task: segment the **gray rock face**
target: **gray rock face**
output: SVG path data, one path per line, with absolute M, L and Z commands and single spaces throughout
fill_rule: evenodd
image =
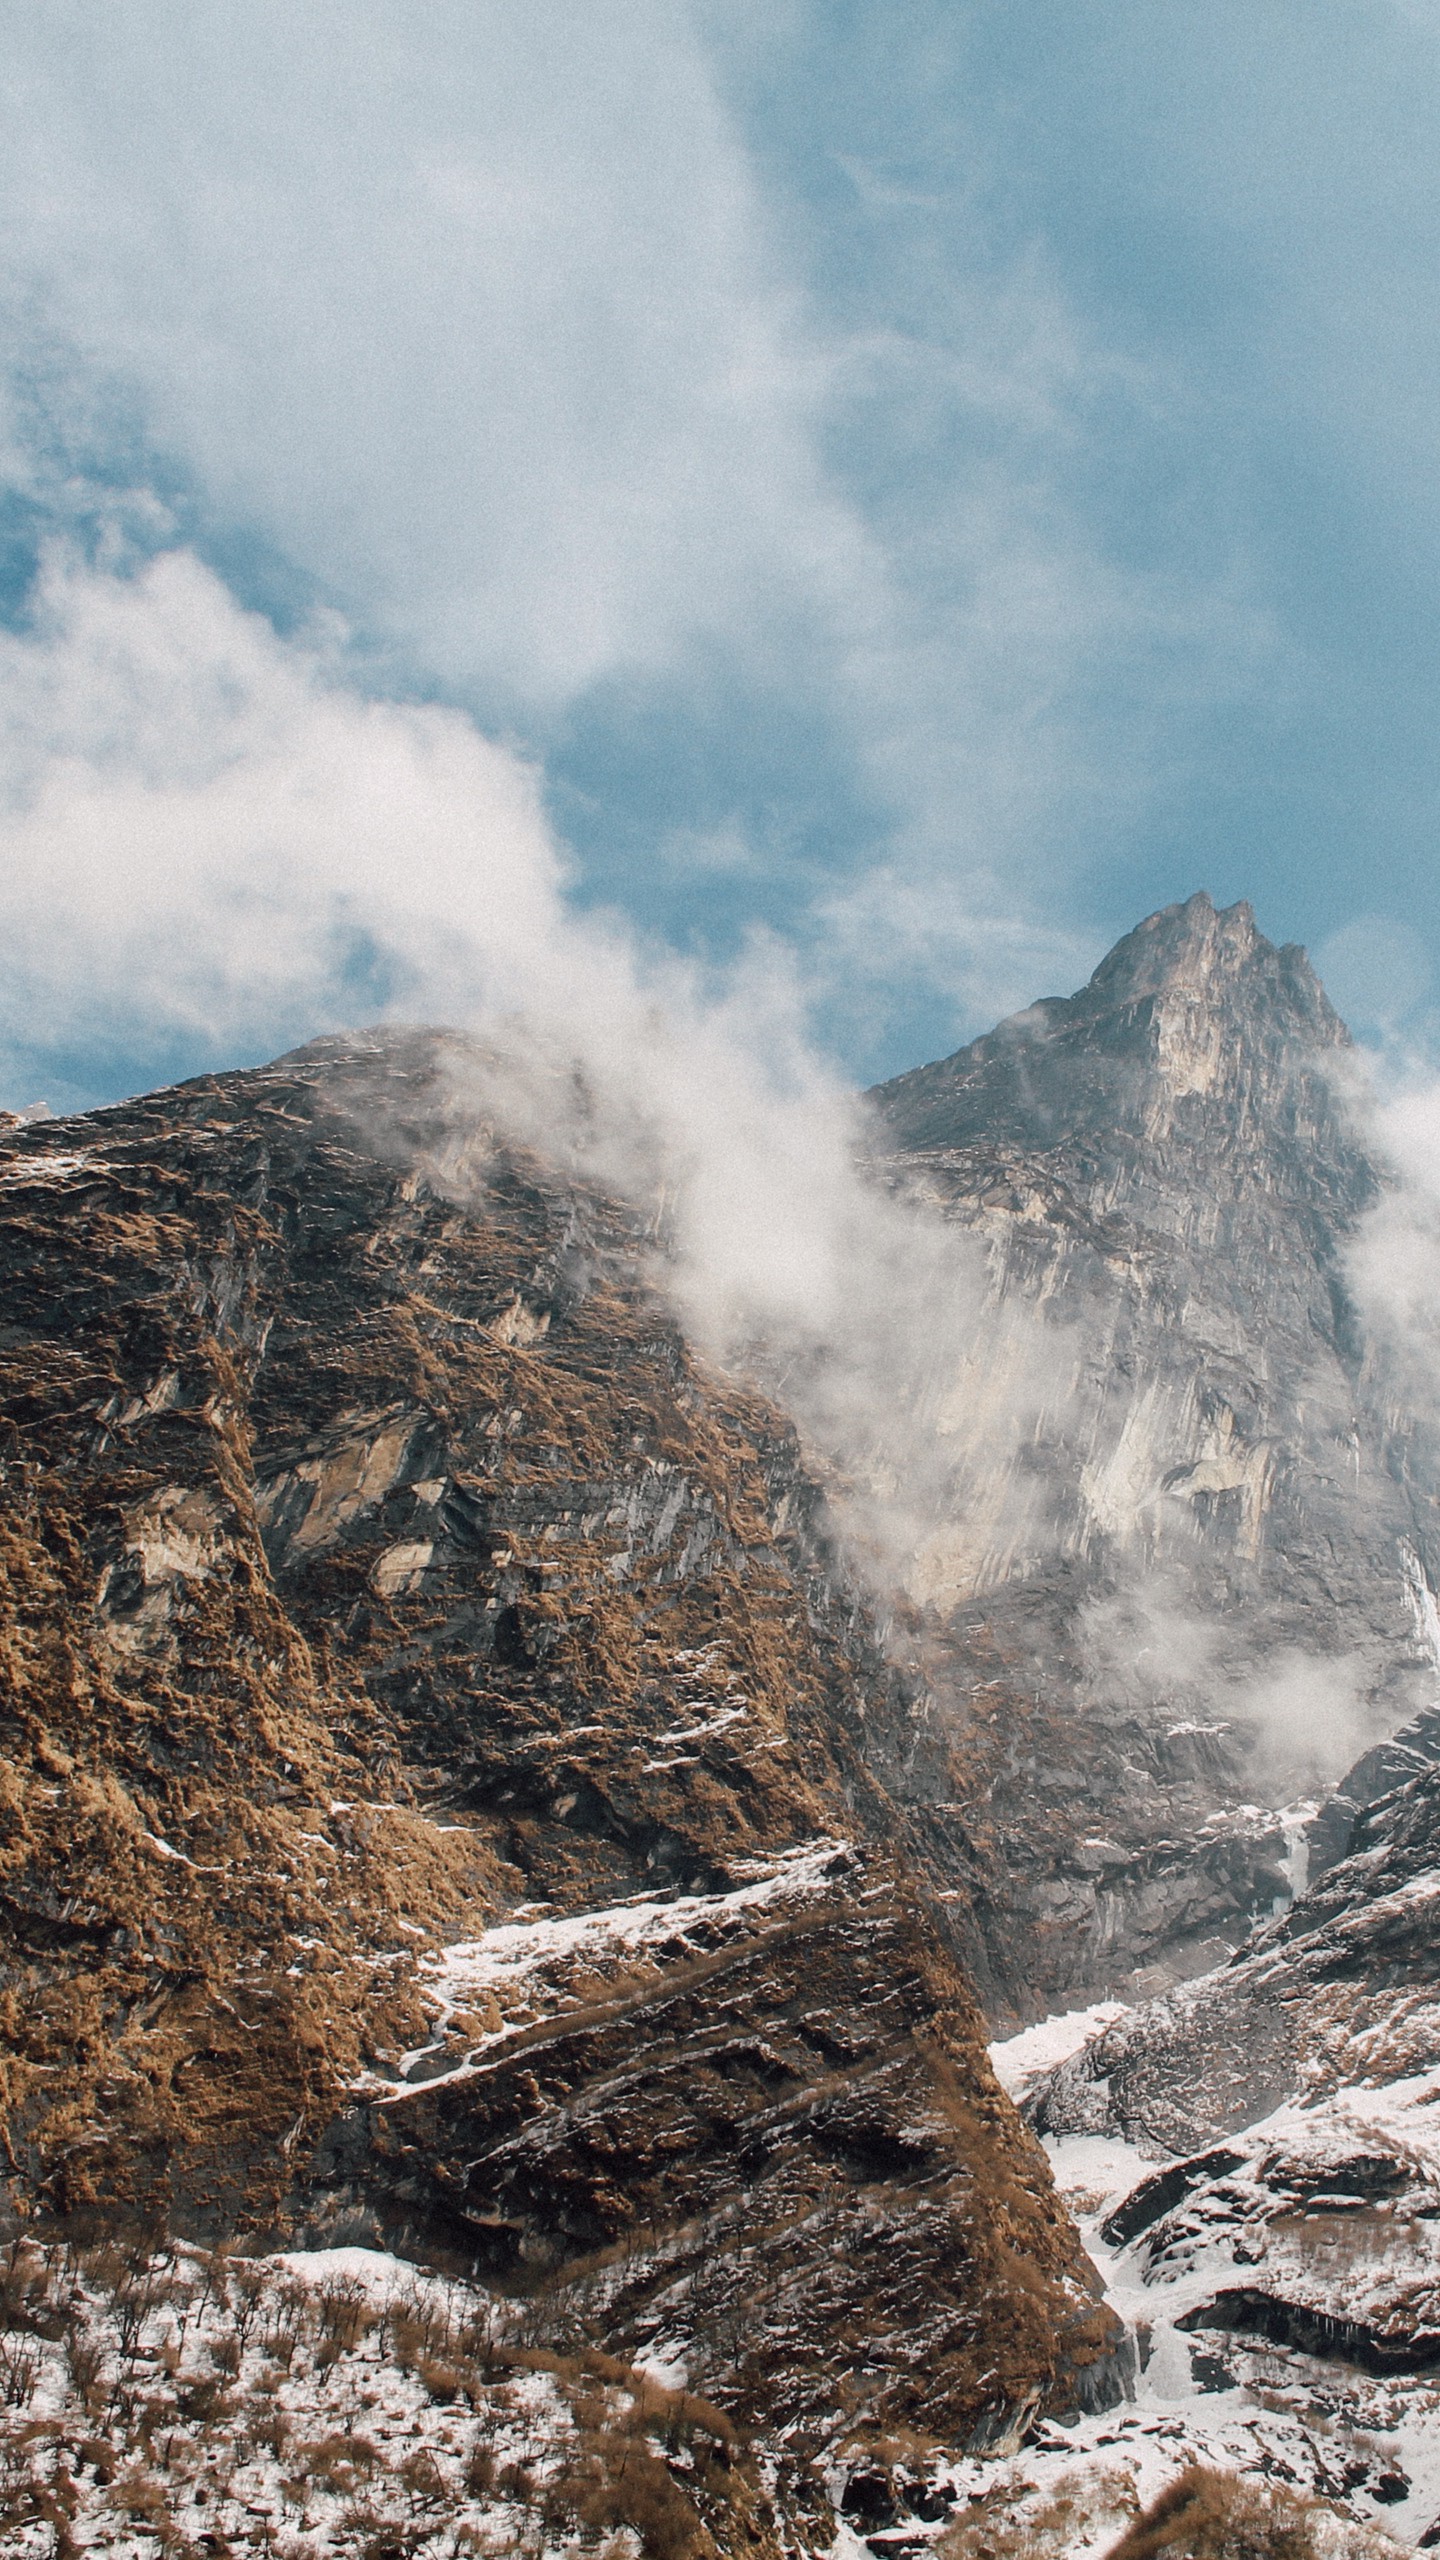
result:
M 1266 943 L 1244 904 L 1218 912 L 1203 894 L 1150 918 L 1118 945 L 1076 997 L 1040 1002 L 952 1058 L 901 1077 L 872 1096 L 894 1150 L 895 1176 L 983 1241 L 990 1280 L 971 1396 L 955 1401 L 958 1500 L 942 1525 L 914 1640 L 927 1691 L 887 1780 L 913 1803 L 938 1864 L 973 1901 L 977 1960 L 997 2005 L 1029 2014 L 1109 1991 L 1138 1997 L 1217 1962 L 1313 1868 L 1343 1852 L 1352 1803 L 1303 1836 L 1298 1799 L 1325 1797 L 1346 1766 L 1413 1718 L 1422 1759 L 1438 1675 L 1424 1632 L 1436 1562 L 1421 1456 L 1397 1435 L 1346 1288 L 1346 1247 L 1384 1179 L 1362 1141 L 1352 1045 L 1301 950 Z
M 1374 2090 L 1440 2071 L 1440 1771 L 1431 1766 L 1359 1815 L 1350 1853 L 1223 1967 L 1177 1987 L 1125 2016 L 1049 2077 L 1028 2108 L 1043 2132 L 1117 2131 L 1155 2149 L 1181 2154 L 1238 2132 L 1283 2105 L 1324 2106 L 1359 2082 Z
M 1110 2211 L 1100 2237 L 1119 2254 L 1113 2274 L 1153 2319 L 1194 2341 L 1194 2372 L 1206 2390 L 1260 2385 L 1302 2411 L 1325 2407 L 1335 2373 L 1369 2426 L 1433 2429 L 1440 2361 L 1440 1983 L 1440 1772 L 1430 1766 L 1360 1814 L 1351 1852 L 1229 1964 L 1123 2016 L 1029 2092 L 1027 2111 L 1046 2135 L 1120 2134 L 1159 2164 Z M 1419 2376 L 1427 2396 L 1364 2410 L 1364 2376 L 1387 2382 Z

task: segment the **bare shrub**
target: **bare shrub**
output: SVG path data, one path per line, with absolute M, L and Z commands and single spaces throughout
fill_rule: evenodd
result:
M 0 2330 L 57 2340 L 64 2333 L 68 2315 L 55 2296 L 51 2268 L 42 2254 L 23 2238 L 16 2238 L 0 2254 Z
M 406 2370 L 417 2371 L 423 2359 L 443 2360 L 452 2355 L 457 2343 L 453 2324 L 447 2316 L 414 2299 L 406 2299 L 392 2303 L 386 2322 L 388 2350 L 393 2360 Z
M 470 2452 L 464 2468 L 463 2477 L 465 2488 L 474 2497 L 484 2497 L 492 2493 L 496 2485 L 497 2467 L 494 2453 L 486 2445 L 478 2444 Z
M 439 2505 L 447 2495 L 446 2483 L 432 2452 L 424 2445 L 413 2449 L 400 2464 L 398 2474 L 414 2508 Z
M 292 2423 L 288 2413 L 280 2404 L 259 2399 L 251 2402 L 248 2417 L 248 2431 L 253 2444 L 265 2447 L 277 2457 L 283 2453 L 291 2435 Z
M 430 2399 L 438 2404 L 446 2404 L 471 2395 L 477 2386 L 473 2371 L 446 2358 L 421 2353 L 413 2369 Z
M 1135 2522 L 1107 2556 L 1107 2560 L 1322 2560 L 1329 2543 L 1326 2511 L 1316 2503 L 1281 2487 L 1195 2466 L 1183 2473 Z M 1396 2548 L 1387 2536 L 1367 2532 L 1349 2542 L 1355 2560 L 1368 2551 L 1378 2560 Z
M 613 2535 L 626 2528 L 637 2537 L 646 2560 L 689 2560 L 707 2547 L 709 2538 L 692 2503 L 648 2445 L 633 2419 L 631 2425 L 585 2436 L 575 2454 L 551 2475 L 545 2486 L 542 2509 L 546 2522 L 557 2529 L 576 2524 L 587 2537 Z M 506 2487 L 506 2472 L 501 2472 L 499 2486 Z
M 100 2296 L 111 2297 L 125 2278 L 127 2267 L 126 2255 L 116 2243 L 108 2241 L 75 2252 L 75 2260 L 83 2280 L 90 2290 Z
M 297 2472 L 334 2495 L 355 2498 L 361 2487 L 380 2467 L 379 2450 L 371 2440 L 359 2434 L 336 2433 L 312 2442 L 294 2441 L 290 2455 Z
M 287 2374 L 292 2370 L 295 2356 L 300 2345 L 313 2331 L 314 2317 L 310 2296 L 303 2286 L 290 2280 L 270 2296 L 260 2342 L 263 2353 Z
M 7 2406 L 18 2408 L 28 2405 L 39 2376 L 41 2360 L 39 2349 L 28 2344 L 23 2338 L 10 2334 L 0 2336 L 0 2400 Z
M 232 2267 L 230 2283 L 230 2315 L 242 2352 L 246 2349 L 264 2311 L 268 2286 L 268 2273 L 263 2267 L 241 2260 Z
M 111 2310 L 116 2323 L 121 2355 L 130 2355 L 138 2343 L 146 2323 L 165 2298 L 164 2280 L 159 2271 L 143 2265 L 128 2268 L 111 2293 Z
M 145 2526 L 152 2527 L 168 2519 L 168 2505 L 164 2489 L 158 2481 L 139 2468 L 132 2468 L 120 2475 L 111 2489 L 112 2503 L 119 2511 Z
M 1142 2513 L 1135 2515 L 1106 2553 L 1106 2560 L 1321 2560 L 1334 2544 L 1325 2537 L 1332 2520 L 1316 2503 L 1283 2488 L 1195 2466 L 1187 2470 Z M 939 2560 L 1066 2560 L 1082 2537 L 1088 2539 L 1120 2500 L 1120 2483 L 1090 2483 L 1073 2474 L 1026 2514 L 1013 2487 L 993 2493 L 950 2527 L 938 2545 Z M 1395 2546 L 1385 2536 L 1354 2528 L 1346 2547 L 1353 2560 L 1394 2554 Z
M 207 2425 L 212 2424 L 230 2413 L 234 2406 L 234 2395 L 226 2389 L 226 2381 L 223 2373 L 194 2374 L 181 2382 L 177 2389 L 177 2405 L 185 2418 Z

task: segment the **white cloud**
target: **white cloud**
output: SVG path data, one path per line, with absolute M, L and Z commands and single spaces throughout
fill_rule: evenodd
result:
M 190 555 L 166 554 L 131 579 L 55 556 L 44 577 L 30 629 L 0 636 L 0 965 L 7 1039 L 13 1051 L 155 1044 L 187 1034 L 212 1058 L 345 1020 L 357 1001 L 348 977 L 358 949 L 371 950 L 401 1000 L 423 986 L 428 1002 L 524 1002 L 537 968 L 557 966 L 564 950 L 560 860 L 543 824 L 534 774 L 453 711 L 370 702 L 335 682 L 326 645 L 286 646 Z
M 794 973 L 781 950 L 756 943 L 717 996 L 672 962 L 649 962 L 604 922 L 575 916 L 530 769 L 455 711 L 370 702 L 343 683 L 334 633 L 286 644 L 189 555 L 171 553 L 132 576 L 53 559 L 31 630 L 0 637 L 0 1015 L 18 1052 L 186 1032 L 213 1055 L 277 1045 L 354 1014 L 353 953 L 390 987 L 389 1013 L 478 1031 L 500 1054 L 498 1066 L 455 1059 L 459 1172 L 470 1130 L 496 1114 L 547 1153 L 664 1206 L 672 1252 L 662 1275 L 697 1342 L 722 1361 L 758 1356 L 821 1454 L 842 1473 L 856 1554 L 886 1589 L 909 1578 L 949 1586 L 970 1477 L 986 1477 L 988 1538 L 1029 1551 L 1046 1533 L 1013 1466 L 1015 1440 L 1055 1391 L 1056 1351 L 1040 1318 L 1012 1310 L 1005 1365 L 977 1375 L 977 1324 L 986 1286 L 977 1246 L 934 1215 L 889 1196 L 859 1170 L 859 1106 L 808 1045 Z M 951 1408 L 983 1388 L 987 1423 L 980 1460 Z
M 748 146 L 724 83 L 742 56 L 781 82 L 794 29 L 639 0 L 595 12 L 572 0 L 435 0 L 420 13 L 396 0 L 251 0 L 133 0 L 99 13 L 74 0 L 38 0 L 10 29 L 6 99 L 0 102 L 0 230 L 20 389 L 60 437 L 45 466 L 54 500 L 79 450 L 136 435 L 193 476 L 203 513 L 266 541 L 344 607 L 384 679 L 432 681 L 540 741 L 597 685 L 657 679 L 704 706 L 716 666 L 741 667 L 747 699 L 825 707 L 846 796 L 882 829 L 898 894 L 885 910 L 850 854 L 806 846 L 807 878 L 835 866 L 814 919 L 816 975 L 880 1007 L 909 979 L 952 1000 L 957 1034 L 991 1014 L 990 955 L 1005 950 L 1005 1002 L 1082 839 L 1132 821 L 1153 786 L 1166 710 L 1141 709 L 1155 689 L 1242 689 L 1270 640 L 1243 580 L 1222 563 L 1198 582 L 1116 561 L 1065 485 L 1096 400 L 1137 413 L 1159 395 L 1142 367 L 1099 342 L 1040 249 L 991 236 L 970 131 L 941 148 L 950 104 L 918 98 L 913 145 L 945 188 L 941 216 L 879 160 L 849 159 L 850 181 L 882 222 L 893 197 L 914 236 L 853 240 L 857 273 L 874 254 L 883 289 L 842 313 L 815 283 L 825 240 Z M 729 865 L 731 912 L 775 853 L 765 841 Z M 691 841 L 748 843 L 753 823 L 708 809 Z M 17 418 L 15 471 L 37 469 Z
M 1373 1388 L 1399 1435 L 1440 1424 L 1440 1084 L 1421 1069 L 1374 1109 L 1370 1132 L 1377 1151 L 1389 1164 L 1392 1178 L 1362 1223 L 1347 1256 L 1347 1275 L 1366 1328 Z
M 638 0 L 598 13 L 562 0 L 437 0 L 420 15 L 390 0 L 293 8 L 262 0 L 238 13 L 214 0 L 140 0 L 106 13 L 40 0 L 12 30 L 1 200 L 12 285 L 100 376 L 133 388 L 149 432 L 197 474 L 210 503 L 255 526 L 371 617 L 384 637 L 454 683 L 475 679 L 518 701 L 560 699 L 618 664 L 665 664 L 688 636 L 847 573 L 857 529 L 828 494 L 809 437 L 824 367 L 791 296 L 768 262 L 752 184 L 685 12 Z

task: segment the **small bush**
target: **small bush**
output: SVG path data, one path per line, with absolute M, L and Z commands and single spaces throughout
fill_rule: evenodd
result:
M 1185 2471 L 1108 2546 L 1104 2560 L 1320 2560 L 1335 2550 L 1333 2517 L 1315 2503 L 1281 2487 L 1195 2466 Z M 1048 2499 L 1024 2513 L 1013 2486 L 991 2495 L 951 2526 L 938 2545 L 939 2560 L 1068 2560 L 1081 2536 L 1091 2537 L 1121 2501 L 1122 2483 L 1089 2482 L 1076 2474 L 1058 2483 Z M 1394 2560 L 1396 2546 L 1383 2534 L 1351 2525 L 1343 2545 L 1348 2560 Z
M 226 2389 L 224 2376 L 217 2373 L 192 2375 L 178 2385 L 176 2397 L 179 2409 L 186 2418 L 208 2425 L 229 2414 L 234 2407 L 234 2395 Z
M 0 2402 L 7 2406 L 18 2408 L 26 2406 L 32 2397 L 39 2374 L 41 2361 L 39 2350 L 14 2335 L 0 2335 Z
M 446 2485 L 433 2454 L 422 2446 L 412 2450 L 400 2464 L 398 2475 L 414 2507 L 437 2506 L 446 2497 Z
M 276 2296 L 272 2296 L 260 2338 L 263 2353 L 286 2374 L 291 2371 L 299 2345 L 312 2331 L 314 2323 L 310 2296 L 304 2287 L 292 2282 L 284 2285 Z
M 1195 2466 L 1185 2472 L 1134 2522 L 1106 2560 L 1322 2560 L 1324 2509 L 1283 2489 Z M 1356 2559 L 1367 2549 L 1377 2556 L 1395 2550 L 1388 2537 L 1368 2534 L 1350 2539 Z
M 319 2295 L 316 2307 L 318 2334 L 317 2361 L 328 2364 L 355 2350 L 377 2324 L 378 2315 L 362 2285 L 353 2280 L 329 2286 Z
M 370 2478 L 380 2466 L 380 2455 L 374 2443 L 363 2435 L 335 2433 L 312 2443 L 294 2442 L 290 2454 L 297 2476 L 303 2476 L 336 2496 L 354 2497 L 362 2482 Z
M 548 2479 L 542 2504 L 546 2522 L 557 2529 L 574 2522 L 589 2537 L 612 2535 L 626 2528 L 637 2537 L 646 2560 L 688 2560 L 707 2546 L 708 2538 L 692 2504 L 642 2437 L 631 2427 L 584 2439 L 583 2449 Z M 507 2474 L 502 2471 L 499 2486 L 505 2490 Z
M 68 2315 L 54 2294 L 52 2271 L 44 2258 L 24 2239 L 15 2239 L 0 2255 L 0 2330 L 55 2340 L 64 2334 Z
M 476 2445 L 467 2459 L 463 2475 L 465 2487 L 471 2495 L 478 2498 L 487 2496 L 495 2490 L 497 2469 L 495 2457 L 488 2447 Z
M 475 2384 L 475 2377 L 472 2372 L 446 2358 L 423 2353 L 418 2356 L 413 2369 L 431 2400 L 444 2405 L 471 2394 Z
M 159 2482 L 143 2472 L 134 2470 L 124 2473 L 115 2483 L 111 2493 L 113 2505 L 140 2524 L 152 2525 L 168 2518 L 168 2504 L 165 2493 Z

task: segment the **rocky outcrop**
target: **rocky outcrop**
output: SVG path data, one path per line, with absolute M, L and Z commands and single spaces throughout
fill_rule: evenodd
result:
M 912 1643 L 929 1688 L 906 1765 L 892 1771 L 936 1862 L 975 1896 L 992 2003 L 1028 2014 L 1118 1990 L 1131 1999 L 1216 1963 L 1291 1892 L 1303 1809 L 1358 1754 L 1434 1703 L 1432 1467 L 1385 1399 L 1346 1289 L 1346 1249 L 1382 1178 L 1358 1139 L 1349 1040 L 1300 950 L 1268 945 L 1244 905 L 1218 912 L 1203 895 L 1151 918 L 1117 946 L 1078 996 L 1037 1004 L 953 1058 L 902 1077 L 874 1094 L 899 1180 L 984 1244 L 990 1289 L 966 1379 L 936 1382 L 955 1452 L 950 1492 L 923 1557 Z M 1309 1840 L 1313 1864 L 1344 1850 L 1344 1819 Z
M 11 2213 L 68 2234 L 175 2230 L 203 2239 L 370 2227 L 534 2304 L 534 2330 L 628 2350 L 680 2319 L 690 2359 L 761 2423 L 863 2435 L 902 2411 L 978 2433 L 1100 2389 L 1113 2336 L 1038 2153 L 990 2079 L 979 2014 L 953 1954 L 899 1888 L 907 1828 L 866 1759 L 868 1726 L 894 1715 L 890 1678 L 827 1548 L 792 1433 L 775 1409 L 696 1364 L 656 1289 L 639 1214 L 449 1113 L 443 1042 L 391 1035 L 334 1043 L 89 1117 L 8 1132 L 0 1152 L 3 1666 L 5 2153 Z M 524 2025 L 473 1974 L 495 1929 L 549 1962 L 552 1931 L 573 1930 L 578 1960 Z M 643 1909 L 662 1918 L 639 1953 L 598 1914 Z M 463 2003 L 436 1999 L 471 1950 Z
M 1361 1815 L 1353 1851 L 1227 1966 L 1117 2020 L 1033 2089 L 1026 2108 L 1051 2137 L 1121 2135 L 1159 2164 L 1111 2209 L 1100 2236 L 1120 2253 L 1121 2281 L 1142 2287 L 1149 2320 L 1166 2323 L 1186 2341 L 1205 2388 L 1283 2387 L 1297 2407 L 1325 2406 L 1332 2368 L 1355 2397 L 1357 2375 L 1398 2384 L 1414 2376 L 1431 2396 L 1397 2402 L 1382 2424 L 1406 2423 L 1423 2438 L 1440 2380 L 1440 2166 L 1440 1960 L 1434 1924 L 1440 1901 L 1440 1775 L 1428 1767 Z
M 400 2089 L 374 2085 L 327 2137 L 314 2166 L 317 2226 L 329 2235 L 454 2255 L 552 2305 L 558 2332 L 678 2372 L 748 2422 L 781 2420 L 790 2444 L 815 2455 L 834 2442 L 836 2409 L 874 2432 L 929 2430 L 960 2446 L 1004 2434 L 1027 2398 L 1103 2404 L 1119 2390 L 1097 2294 L 1080 2283 L 1040 2154 L 974 2061 L 980 2021 L 950 1958 L 914 1904 L 848 1853 L 819 1849 L 728 1895 L 621 1906 L 574 1921 L 505 1927 L 436 1961 L 443 2030 Z M 1046 2278 L 1028 2294 L 1013 2279 L 1022 2264 Z M 1004 2326 L 977 2307 L 1005 2299 Z M 974 2354 L 983 2324 L 987 2366 Z
M 1033 2103 L 1041 2128 L 1058 2132 L 1114 2129 L 1179 2154 L 1252 2124 L 1281 2104 L 1326 2104 L 1358 2079 L 1376 2089 L 1440 2070 L 1440 1957 L 1434 1925 L 1440 1902 L 1440 1773 L 1429 1768 L 1361 1815 L 1352 1852 L 1226 1965 L 1126 2015 L 1056 2072 Z

